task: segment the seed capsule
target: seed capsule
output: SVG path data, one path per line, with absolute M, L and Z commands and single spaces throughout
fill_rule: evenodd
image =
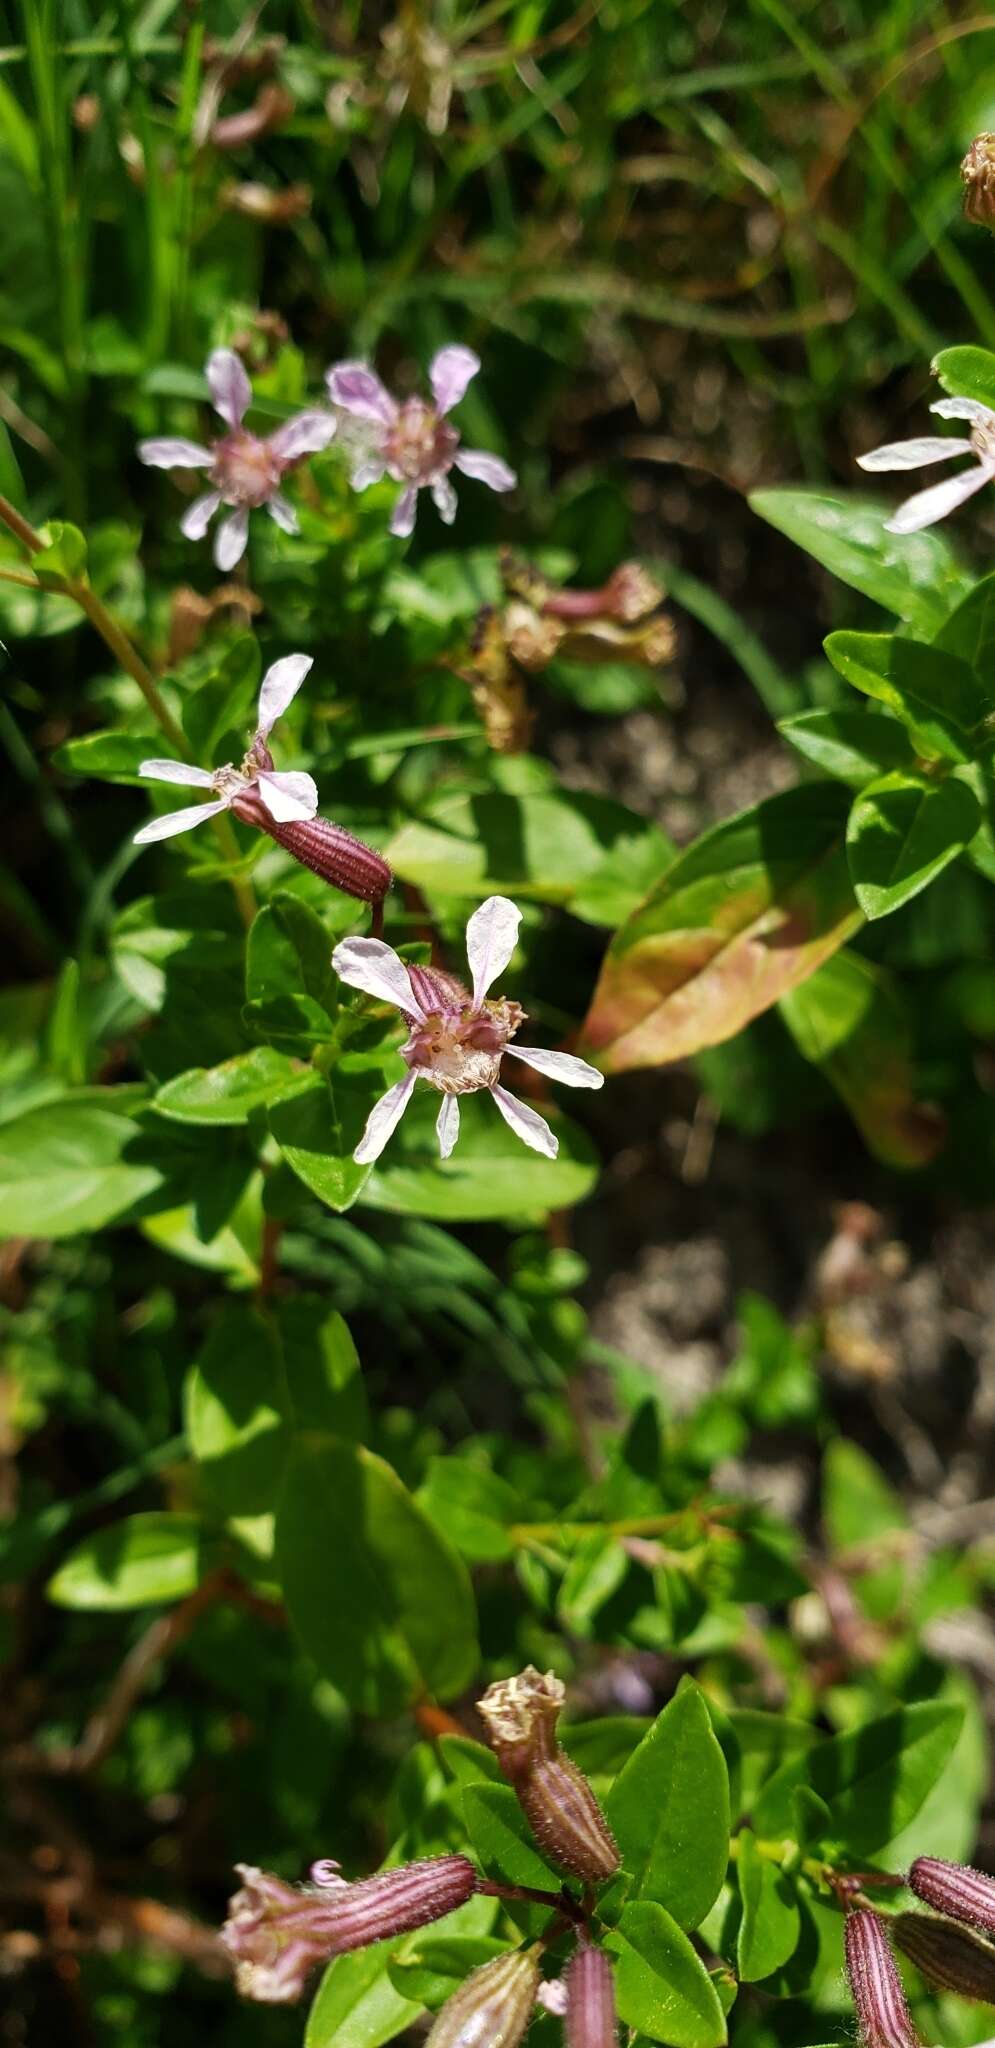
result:
M 889 1943 L 884 1921 L 870 1909 L 857 1909 L 848 1914 L 845 1926 L 845 1958 L 863 2048 L 919 2048 L 918 2038 L 912 2025 L 898 1971 Z
M 474 1970 L 438 2013 L 424 2048 L 516 2048 L 526 2031 L 534 2007 L 540 1976 L 538 1947 L 502 1955 Z
M 928 1982 L 938 1989 L 951 1991 L 985 2004 L 995 2005 L 995 1950 L 983 1937 L 956 1923 L 917 1913 L 900 1913 L 889 1920 L 889 1931 L 895 1944 L 915 1965 Z
M 621 1863 L 617 1845 L 588 1780 L 565 1754 L 557 1740 L 556 1727 L 564 1696 L 563 1684 L 551 1673 L 544 1676 L 531 1666 L 515 1677 L 491 1686 L 478 1705 L 491 1744 L 542 1849 L 551 1861 L 586 1882 L 603 1883 L 615 1873 Z
M 438 1919 L 466 1902 L 477 1889 L 478 1875 L 467 1858 L 456 1855 L 420 1860 L 351 1884 L 338 1877 L 336 1865 L 324 1861 L 312 1867 L 312 1886 L 299 1890 L 268 1873 L 246 1865 L 236 1865 L 243 1888 L 232 1898 L 221 1938 L 235 1964 L 238 1988 L 246 1996 L 266 2003 L 291 2002 L 300 1997 L 312 1969 L 329 1958 L 417 1928 Z
M 578 1948 L 568 1965 L 565 1974 L 567 1994 L 565 2033 L 566 2048 L 617 2048 L 617 2033 L 612 1966 L 608 1957 L 601 1949 L 583 1946 Z
M 908 1878 L 910 1888 L 926 1903 L 947 1916 L 995 1932 L 995 1880 L 968 1866 L 936 1858 L 920 1857 L 912 1864 Z

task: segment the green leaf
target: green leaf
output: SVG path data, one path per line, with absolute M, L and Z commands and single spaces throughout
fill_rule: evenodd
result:
M 913 1819 L 940 1774 L 958 1738 L 963 1719 L 963 1708 L 941 1702 L 924 1702 L 902 1708 L 820 1744 L 805 1755 L 787 1760 L 764 1788 L 753 1813 L 753 1825 L 759 1836 L 777 1837 L 786 1833 L 793 1823 L 793 1792 L 803 1782 L 830 1806 L 834 1830 L 851 1853 L 863 1855 L 882 1850 Z
M 298 1430 L 318 1430 L 361 1441 L 369 1428 L 369 1414 L 359 1357 L 345 1320 L 319 1296 L 300 1293 L 279 1302 L 276 1313 L 283 1353 L 284 1377 Z
M 417 2015 L 411 2001 L 394 1987 L 388 1966 L 407 1937 L 399 1937 L 392 1941 L 336 1957 L 327 1969 L 309 2013 L 303 2048 L 379 2048 L 409 2027 Z
M 820 1742 L 819 1734 L 809 1723 L 759 1709 L 729 1708 L 728 1719 L 739 1757 L 742 1786 L 741 1798 L 744 1811 L 751 1810 L 762 1787 L 788 1757 L 808 1752 Z
M 559 1140 L 559 1156 L 552 1161 L 527 1149 L 503 1121 L 486 1093 L 461 1097 L 461 1131 L 453 1156 L 440 1162 L 434 1128 L 439 1098 L 427 1088 L 418 1088 L 401 1123 L 363 1188 L 363 1206 L 390 1212 L 418 1216 L 441 1222 L 540 1219 L 550 1211 L 571 1207 L 592 1192 L 597 1176 L 596 1153 L 585 1133 L 564 1116 L 543 1108 Z
M 0 1236 L 58 1238 L 102 1228 L 160 1189 L 164 1172 L 143 1149 L 140 1132 L 132 1116 L 123 1113 L 123 1103 L 141 1107 L 141 1093 L 128 1089 L 83 1089 L 28 1110 L 0 1127 Z
M 391 1467 L 367 1449 L 330 1436 L 298 1441 L 286 1465 L 276 1506 L 276 1559 L 291 1620 L 318 1669 L 362 1712 L 395 1712 L 424 1689 L 446 1699 L 462 1690 L 474 1672 L 478 1657 L 473 1594 L 464 1564 L 421 1510 Z
M 181 1513 L 138 1513 L 103 1528 L 80 1542 L 48 1582 L 47 1595 L 54 1603 L 69 1608 L 103 1611 L 123 1610 L 178 1601 L 195 1591 L 206 1567 L 203 1526 L 195 1516 Z
M 331 943 L 322 920 L 310 906 L 288 891 L 277 891 L 256 916 L 249 933 L 246 951 L 246 1000 L 264 1002 L 286 995 L 304 994 L 326 1008 L 335 1008 L 337 983 L 331 967 Z
M 506 1784 L 471 1784 L 464 1786 L 462 1803 L 466 1827 L 476 1857 L 489 1877 L 508 1883 L 555 1890 L 560 1882 L 540 1855 L 513 1790 Z
M 972 398 L 989 407 L 995 407 L 995 356 L 988 350 L 972 345 L 960 345 L 941 350 L 932 360 L 931 368 L 947 394 Z
M 262 1045 L 211 1068 L 193 1068 L 165 1083 L 154 1098 L 154 1108 L 161 1114 L 181 1123 L 197 1125 L 240 1125 L 247 1122 L 252 1112 L 279 1099 L 284 1092 L 301 1089 L 301 1068 L 282 1053 Z
M 241 635 L 230 644 L 219 665 L 184 702 L 182 717 L 183 726 L 195 758 L 209 764 L 214 761 L 223 740 L 239 739 L 238 754 L 245 748 L 242 736 L 251 723 L 261 666 L 259 643 L 252 633 Z M 235 750 L 230 744 L 226 751 L 230 759 Z
M 828 781 L 788 790 L 713 828 L 680 856 L 639 910 L 621 929 L 609 947 L 582 1037 L 607 1073 L 671 1062 L 729 1038 L 819 966 L 860 924 L 844 856 L 845 795 Z
M 736 1870 L 742 1906 L 742 1914 L 737 1940 L 737 1965 L 739 1977 L 746 1982 L 760 1981 L 782 1966 L 794 1952 L 799 1940 L 801 1923 L 799 1909 L 792 1882 L 780 1868 L 761 1854 L 755 1837 L 749 1829 L 743 1829 L 737 1837 L 738 1851 Z
M 557 1612 L 566 1628 L 583 1639 L 592 1636 L 594 1617 L 617 1590 L 627 1576 L 630 1561 L 624 1546 L 605 1529 L 596 1529 L 580 1539 L 569 1559 L 557 1599 Z
M 964 593 L 969 581 L 947 541 L 934 530 L 899 536 L 884 530 L 889 511 L 865 497 L 834 497 L 819 491 L 787 488 L 754 492 L 750 497 L 751 508 L 837 576 L 917 628 L 933 632 Z
M 133 735 L 110 730 L 94 732 L 66 742 L 54 750 L 51 756 L 52 765 L 64 772 L 129 784 L 139 784 L 138 769 L 141 761 L 147 758 L 156 741 L 148 735 Z
M 995 573 L 980 580 L 948 617 L 933 643 L 936 648 L 959 658 L 972 669 L 989 704 L 995 701 Z
M 212 1327 L 197 1364 L 191 1370 L 184 1393 L 187 1435 L 209 1495 L 224 1516 L 245 1516 L 271 1512 L 289 1438 L 279 1347 L 269 1322 L 255 1310 L 239 1305 L 225 1308 Z
M 912 764 L 914 758 L 905 728 L 892 717 L 870 711 L 840 709 L 811 711 L 779 722 L 778 730 L 796 750 L 825 773 L 857 790 L 883 773 Z
M 847 852 L 854 888 L 862 911 L 871 921 L 890 914 L 914 897 L 962 853 L 981 823 L 981 809 L 973 792 L 964 782 L 952 777 L 938 784 L 916 776 L 894 773 L 871 785 L 854 801 L 847 827 Z
M 845 948 L 808 980 L 781 1000 L 781 1013 L 802 1054 L 823 1072 L 845 1102 L 874 1154 L 891 1166 L 921 1167 L 935 1157 L 946 1137 L 945 1119 L 937 1108 L 918 1099 L 912 1053 L 912 1026 L 902 993 L 885 971 Z
M 876 1464 L 860 1446 L 841 1436 L 828 1445 L 823 1465 L 822 1516 L 831 1542 L 835 1550 L 861 1548 L 882 1536 L 908 1527 L 908 1519 L 899 1497 Z
M 958 763 L 971 760 L 978 748 L 971 735 L 991 709 L 991 698 L 970 667 L 956 655 L 945 651 L 937 644 L 927 646 L 898 635 L 845 632 L 831 633 L 823 644 L 829 660 L 846 681 L 866 695 L 885 703 L 908 729 L 919 752 L 936 754 Z
M 469 1562 L 496 1562 L 514 1555 L 514 1546 L 508 1533 L 510 1525 L 523 1518 L 524 1510 L 518 1496 L 508 1483 L 486 1468 L 454 1455 L 431 1458 L 426 1482 L 416 1497 L 434 1522 Z
M 31 556 L 31 567 L 38 574 L 55 576 L 70 582 L 85 579 L 87 560 L 87 544 L 83 533 L 72 524 L 55 520 L 49 521 L 44 531 L 46 545 Z
M 699 1688 L 688 1682 L 664 1708 L 620 1772 L 607 1801 L 607 1815 L 619 1843 L 625 1869 L 632 1877 L 632 1897 L 648 1898 L 667 1908 L 685 1928 L 695 1928 L 707 1913 L 719 1891 L 728 1863 L 730 1817 L 727 1767 Z
M 370 1166 L 357 1165 L 353 1156 L 374 1103 L 385 1092 L 382 1072 L 376 1068 L 356 1074 L 336 1073 L 334 1080 L 318 1077 L 292 1095 L 274 1104 L 269 1111 L 269 1127 L 286 1161 L 301 1181 L 328 1206 L 339 1212 L 349 1209 L 371 1174 Z
M 653 2041 L 669 2044 L 669 2048 L 720 2048 L 727 2038 L 725 2017 L 714 1985 L 703 1963 L 683 1931 L 661 1905 L 639 1902 L 624 1906 L 618 1926 L 604 1937 L 604 1947 L 616 1957 L 615 1980 L 617 2010 L 624 2024 L 638 2028 Z
M 509 1942 L 505 1939 L 484 1935 L 436 1935 L 427 1930 L 407 1939 L 399 1951 L 387 1964 L 391 1980 L 401 1995 L 421 2007 L 437 2010 L 472 1970 L 508 1950 Z

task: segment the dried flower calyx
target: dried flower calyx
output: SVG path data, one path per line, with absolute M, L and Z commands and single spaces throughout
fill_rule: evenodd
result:
M 963 203 L 965 217 L 974 224 L 995 229 L 995 134 L 986 131 L 975 138 L 962 161 L 960 171 L 964 188 Z
M 552 1862 L 586 1882 L 603 1883 L 619 1869 L 619 1851 L 589 1781 L 563 1752 L 555 1732 L 565 1693 L 561 1682 L 551 1673 L 543 1675 L 531 1666 L 515 1677 L 492 1686 L 478 1704 L 491 1744 L 541 1847 Z
M 538 1945 L 526 1950 L 519 1950 L 499 1956 L 475 1969 L 439 2011 L 424 2048 L 517 2048 L 529 2024 L 539 1987 L 541 1952 Z
M 995 1948 L 980 1935 L 957 1923 L 921 1913 L 898 1913 L 888 1920 L 889 1933 L 896 1947 L 913 1962 L 923 1977 L 933 1986 L 985 2004 L 995 2004 Z

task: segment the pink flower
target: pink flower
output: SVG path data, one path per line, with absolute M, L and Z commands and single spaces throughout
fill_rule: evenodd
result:
M 410 1036 L 400 1051 L 410 1071 L 376 1103 L 354 1156 L 363 1165 L 378 1158 L 405 1110 L 419 1077 L 443 1095 L 436 1127 L 441 1157 L 449 1158 L 459 1135 L 459 1095 L 487 1089 L 510 1128 L 533 1150 L 555 1159 L 559 1143 L 544 1119 L 498 1084 L 504 1053 L 569 1086 L 601 1088 L 604 1076 L 578 1057 L 555 1051 L 519 1048 L 510 1044 L 526 1014 L 513 1001 L 485 999 L 489 988 L 507 966 L 516 946 L 521 914 L 508 898 L 492 895 L 469 919 L 466 933 L 467 955 L 473 979 L 472 994 L 452 976 L 432 967 L 408 967 L 384 941 L 367 938 L 345 939 L 333 951 L 333 967 L 344 982 L 396 1007 L 410 1026 Z
M 210 356 L 205 369 L 214 405 L 229 431 L 209 446 L 178 438 L 151 439 L 139 443 L 139 460 L 155 468 L 207 470 L 212 488 L 189 506 L 180 523 L 183 534 L 194 541 L 202 538 L 221 504 L 234 508 L 216 529 L 213 558 L 220 571 L 229 572 L 241 558 L 247 543 L 249 510 L 265 506 L 274 522 L 291 535 L 299 531 L 296 512 L 279 491 L 284 474 L 307 455 L 325 449 L 337 432 L 334 415 L 314 408 L 294 416 L 266 438 L 257 436 L 241 424 L 252 399 L 252 386 L 239 358 L 232 350 L 218 349 Z
M 145 844 L 191 829 L 227 808 L 237 810 L 246 799 L 249 822 L 257 822 L 251 814 L 257 801 L 271 818 L 280 824 L 314 818 L 318 807 L 318 789 L 309 774 L 298 772 L 274 772 L 268 741 L 271 730 L 298 691 L 312 665 L 312 658 L 294 653 L 271 665 L 262 679 L 258 703 L 258 724 L 249 749 L 238 769 L 232 763 L 210 771 L 183 762 L 166 759 L 152 759 L 141 762 L 138 773 L 147 779 L 211 790 L 215 800 L 197 804 L 156 817 L 135 835 L 135 843 Z
M 859 466 L 868 471 L 904 470 L 944 461 L 961 454 L 973 454 L 975 462 L 957 474 L 906 499 L 885 526 L 886 531 L 909 534 L 936 523 L 990 481 L 995 480 L 995 411 L 970 398 L 950 397 L 935 403 L 930 410 L 940 416 L 971 422 L 970 438 L 927 436 L 883 445 L 858 458 Z
M 341 362 L 326 373 L 332 401 L 359 424 L 345 436 L 353 448 L 352 486 L 360 491 L 386 475 L 403 485 L 390 522 L 390 530 L 399 537 L 409 536 L 414 529 L 418 490 L 428 486 L 442 521 L 452 525 L 456 511 L 456 495 L 449 476 L 453 467 L 500 493 L 514 488 L 516 475 L 501 459 L 485 451 L 460 449 L 460 436 L 447 417 L 481 366 L 475 353 L 462 345 L 449 345 L 437 353 L 428 368 L 434 403 L 414 397 L 398 404 L 370 367 L 360 362 Z

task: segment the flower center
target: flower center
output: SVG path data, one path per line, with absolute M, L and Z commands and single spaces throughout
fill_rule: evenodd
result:
M 498 1079 L 503 1051 L 522 1023 L 525 1014 L 517 1003 L 505 1001 L 484 1002 L 478 1009 L 469 1004 L 456 1014 L 435 1012 L 416 1023 L 402 1052 L 409 1066 L 442 1094 L 460 1094 L 492 1087 Z
M 240 428 L 215 445 L 211 480 L 228 503 L 258 507 L 267 501 L 279 486 L 285 465 L 264 440 Z
M 459 434 L 421 399 L 412 398 L 402 406 L 383 446 L 382 453 L 391 474 L 398 481 L 426 483 L 449 470 L 460 439 Z

